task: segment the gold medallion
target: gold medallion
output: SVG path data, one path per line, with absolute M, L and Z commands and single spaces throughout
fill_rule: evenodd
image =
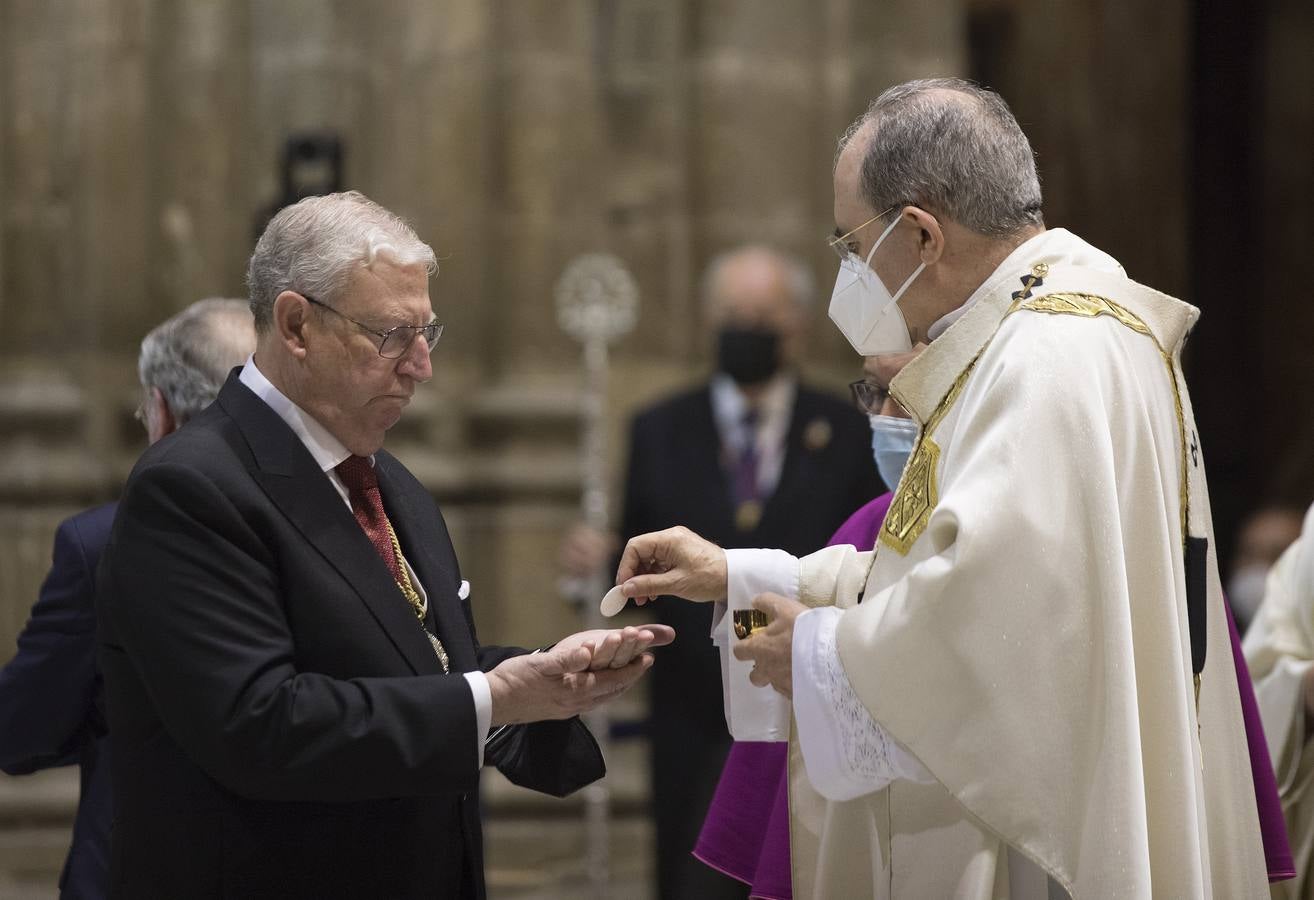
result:
M 738 531 L 747 532 L 754 530 L 761 520 L 763 508 L 761 503 L 756 500 L 748 500 L 739 504 L 735 511 L 735 524 Z

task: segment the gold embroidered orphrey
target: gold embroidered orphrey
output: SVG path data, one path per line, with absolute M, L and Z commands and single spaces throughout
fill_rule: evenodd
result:
M 926 528 L 931 514 L 938 502 L 938 467 L 941 451 L 932 436 L 936 428 L 955 404 L 977 362 L 993 340 L 993 335 L 959 375 L 922 428 L 916 446 L 901 478 L 879 534 L 879 541 L 889 546 L 901 555 L 905 556 Z M 1011 314 L 1049 272 L 1049 266 L 1038 262 L 1022 280 L 1024 288 L 1014 294 L 1014 302 L 1004 316 Z
M 880 541 L 905 556 L 925 529 L 938 500 L 938 467 L 941 451 L 933 439 L 934 430 L 955 404 L 977 362 L 993 340 L 993 335 L 960 374 L 923 427 L 916 447 L 898 486 L 880 533 Z M 1048 265 L 1035 265 L 1000 322 L 1020 309 L 1043 313 L 1076 315 L 1091 318 L 1108 314 L 1133 331 L 1151 337 L 1166 365 L 1173 391 L 1181 452 L 1181 521 L 1183 541 L 1187 535 L 1189 500 L 1189 475 L 1186 463 L 1185 423 L 1180 389 L 1173 358 L 1139 317 L 1107 298 L 1085 293 L 1062 292 L 1033 297 L 1030 292 L 1048 273 Z

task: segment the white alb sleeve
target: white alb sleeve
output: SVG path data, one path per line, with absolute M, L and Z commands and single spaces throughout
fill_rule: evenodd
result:
M 928 783 L 935 780 L 919 761 L 901 746 L 872 717 L 851 686 L 838 655 L 836 640 L 837 625 L 844 611 L 835 607 L 822 607 L 803 613 L 795 621 L 792 648 L 792 688 L 800 745 L 808 778 L 818 792 L 832 801 L 851 800 L 878 791 L 897 779 Z
M 753 598 L 762 593 L 774 593 L 797 600 L 799 581 L 799 560 L 784 551 L 763 549 L 732 549 L 726 551 L 727 575 L 727 601 L 715 604 L 711 633 L 712 641 L 719 649 L 721 658 L 725 715 L 728 729 L 736 741 L 788 741 L 790 725 L 790 704 L 788 699 L 768 686 L 756 687 L 749 680 L 752 663 L 735 659 L 732 649 L 738 639 L 733 633 L 733 617 L 726 612 L 751 609 Z

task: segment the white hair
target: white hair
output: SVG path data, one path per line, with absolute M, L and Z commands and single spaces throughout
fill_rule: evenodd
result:
M 239 299 L 208 298 L 194 303 L 150 331 L 142 341 L 138 364 L 138 373 L 143 389 L 159 388 L 178 425 L 182 424 L 211 403 L 217 395 L 232 368 L 242 365 L 255 348 L 255 335 L 247 301 Z
M 421 241 L 407 222 L 357 191 L 310 197 L 282 209 L 272 218 L 256 245 L 248 266 L 247 279 L 251 310 L 257 331 L 262 332 L 271 327 L 274 299 L 288 289 L 330 303 L 343 288 L 352 271 L 358 266 L 371 267 L 381 256 L 400 266 L 423 265 L 430 276 L 438 270 L 433 248 Z
M 816 296 L 816 284 L 812 270 L 798 257 L 774 248 L 762 245 L 745 245 L 721 252 L 708 263 L 702 279 L 701 294 L 705 309 L 713 306 L 717 299 L 717 285 L 727 265 L 744 257 L 757 256 L 768 259 L 783 270 L 790 296 L 798 312 L 807 314 Z
M 1033 150 L 1005 101 L 996 93 L 961 78 L 937 78 L 908 81 L 885 90 L 840 139 L 839 152 L 861 131 L 870 137 L 861 165 L 860 193 L 875 212 L 912 204 L 944 215 L 980 234 L 1005 238 L 1030 226 L 1043 225 L 1041 191 Z

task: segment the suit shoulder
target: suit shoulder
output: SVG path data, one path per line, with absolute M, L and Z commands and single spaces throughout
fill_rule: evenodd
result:
M 244 444 L 240 430 L 232 419 L 221 413 L 213 414 L 213 405 L 195 418 L 147 448 L 134 467 L 132 477 L 149 468 L 163 464 L 178 464 L 204 471 L 214 471 L 236 462 L 236 447 Z
M 801 416 L 824 417 L 832 421 L 837 428 L 854 430 L 862 435 L 864 443 L 868 439 L 869 425 L 867 418 L 855 408 L 852 402 L 831 392 L 799 384 L 796 402 L 797 415 Z
M 88 556 L 89 563 L 94 569 L 94 558 L 107 542 L 118 506 L 117 501 L 108 503 L 79 512 L 60 523 L 58 533 L 78 546 L 82 552 Z
M 118 501 L 114 501 L 84 510 L 69 517 L 60 523 L 59 528 L 75 533 L 83 540 L 89 540 L 94 539 L 96 535 L 102 533 L 107 534 L 118 506 Z
M 850 400 L 827 390 L 823 390 L 800 382 L 798 386 L 796 403 L 802 408 L 814 409 L 818 411 L 852 416 L 862 418 Z
M 633 421 L 636 428 L 645 427 L 653 423 L 663 423 L 687 418 L 704 410 L 710 408 L 709 387 L 706 383 L 665 396 L 642 408 L 634 414 Z

